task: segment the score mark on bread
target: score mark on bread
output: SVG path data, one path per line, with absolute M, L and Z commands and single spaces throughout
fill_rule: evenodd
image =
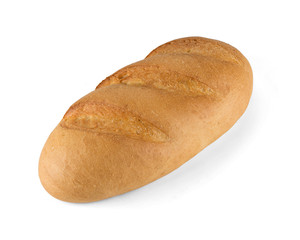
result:
M 189 76 L 176 72 L 163 69 L 163 70 L 158 66 L 153 65 L 149 66 L 138 65 L 134 65 L 123 69 L 110 76 L 98 85 L 97 88 L 103 87 L 115 84 L 137 85 L 150 87 L 153 88 L 165 90 L 171 92 L 177 92 L 175 93 L 191 96 L 211 95 L 214 93 L 213 89 L 193 77 Z
M 169 138 L 167 134 L 146 120 L 135 114 L 129 111 L 116 106 L 109 105 L 104 103 L 99 103 L 90 102 L 86 103 L 82 103 L 76 104 L 69 109 L 65 115 L 60 125 L 65 128 L 81 130 L 99 133 L 117 134 L 150 142 L 160 143 L 168 141 Z

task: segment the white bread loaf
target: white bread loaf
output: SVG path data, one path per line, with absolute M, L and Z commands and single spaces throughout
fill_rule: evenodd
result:
M 145 185 L 169 173 L 183 164 L 231 128 L 244 112 L 248 104 L 252 90 L 252 73 L 250 65 L 246 59 L 238 50 L 227 44 L 219 41 L 198 37 L 191 37 L 171 41 L 155 49 L 143 60 L 125 67 L 108 77 L 98 85 L 96 89 L 73 104 L 49 137 L 42 151 L 39 164 L 39 175 L 44 188 L 53 196 L 63 201 L 76 202 L 89 202 L 103 199 L 127 192 Z

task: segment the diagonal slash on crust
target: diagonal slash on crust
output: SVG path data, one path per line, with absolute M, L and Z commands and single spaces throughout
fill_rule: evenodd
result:
M 110 86 L 108 85 L 119 84 L 134 85 L 145 86 L 165 90 L 170 92 L 174 92 L 189 96 L 205 96 L 214 94 L 214 90 L 205 84 L 206 83 L 201 82 L 193 77 L 189 76 L 176 72 L 162 69 L 158 66 L 154 65 L 147 66 L 139 65 L 135 65 L 120 70 L 112 75 L 108 77 L 98 85 L 96 89 L 101 87 Z
M 135 139 L 139 139 L 150 142 L 160 143 L 168 141 L 169 139 L 168 135 L 148 121 L 129 111 L 116 106 L 109 105 L 104 103 L 86 102 L 88 103 L 80 103 L 73 106 L 68 110 L 60 124 L 64 128 L 74 129 L 93 132 L 96 133 L 104 133 L 122 135 Z

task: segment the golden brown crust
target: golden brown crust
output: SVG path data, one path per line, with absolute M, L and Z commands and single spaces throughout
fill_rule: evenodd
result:
M 203 95 L 211 95 L 215 92 L 211 88 L 204 83 L 193 77 L 179 73 L 175 71 L 171 71 L 167 69 L 163 69 L 161 66 L 157 65 L 132 65 L 132 66 L 122 69 L 110 76 L 99 84 L 97 87 L 98 88 L 114 84 L 121 84 L 141 86 L 145 86 L 154 88 L 161 89 L 179 94 L 194 96 Z
M 72 106 L 65 115 L 63 119 L 59 125 L 64 128 L 80 130 L 85 131 L 90 131 L 96 133 L 106 133 L 123 135 L 132 138 L 153 142 L 165 142 L 168 140 L 168 136 L 163 132 L 152 124 L 146 120 L 135 114 L 118 107 L 102 103 L 94 102 L 89 102 L 85 104 L 79 103 Z
M 170 54 L 179 53 L 192 54 L 201 55 L 201 56 L 213 58 L 218 60 L 231 62 L 239 64 L 243 64 L 243 60 L 244 58 L 240 52 L 236 49 L 231 46 L 230 45 L 220 41 L 205 38 L 201 37 L 189 37 L 187 38 L 183 38 L 171 41 L 160 46 L 155 49 L 149 54 L 148 54 L 146 58 L 152 57 L 156 55 Z
M 135 189 L 153 181 L 167 174 L 177 168 L 227 131 L 245 111 L 252 92 L 252 73 L 250 65 L 244 56 L 237 50 L 229 45 L 219 41 L 196 37 L 173 40 L 155 49 L 143 60 L 125 67 L 110 76 L 100 83 L 95 90 L 73 104 L 57 127 L 51 134 L 44 147 L 40 158 L 39 173 L 42 184 L 49 193 L 59 199 L 72 202 L 86 202 L 95 201 L 113 196 Z

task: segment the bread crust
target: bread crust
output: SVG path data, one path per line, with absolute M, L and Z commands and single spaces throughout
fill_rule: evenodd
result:
M 229 130 L 244 112 L 248 104 L 252 90 L 252 70 L 247 60 L 238 50 L 227 44 L 215 40 L 197 37 L 192 37 L 175 40 L 167 43 L 155 49 L 143 60 L 124 67 L 101 82 L 96 89 L 73 104 L 58 125 L 50 135 L 42 151 L 39 163 L 39 175 L 44 188 L 53 196 L 61 200 L 71 202 L 89 202 L 96 201 L 124 193 L 143 186 L 173 171 Z

